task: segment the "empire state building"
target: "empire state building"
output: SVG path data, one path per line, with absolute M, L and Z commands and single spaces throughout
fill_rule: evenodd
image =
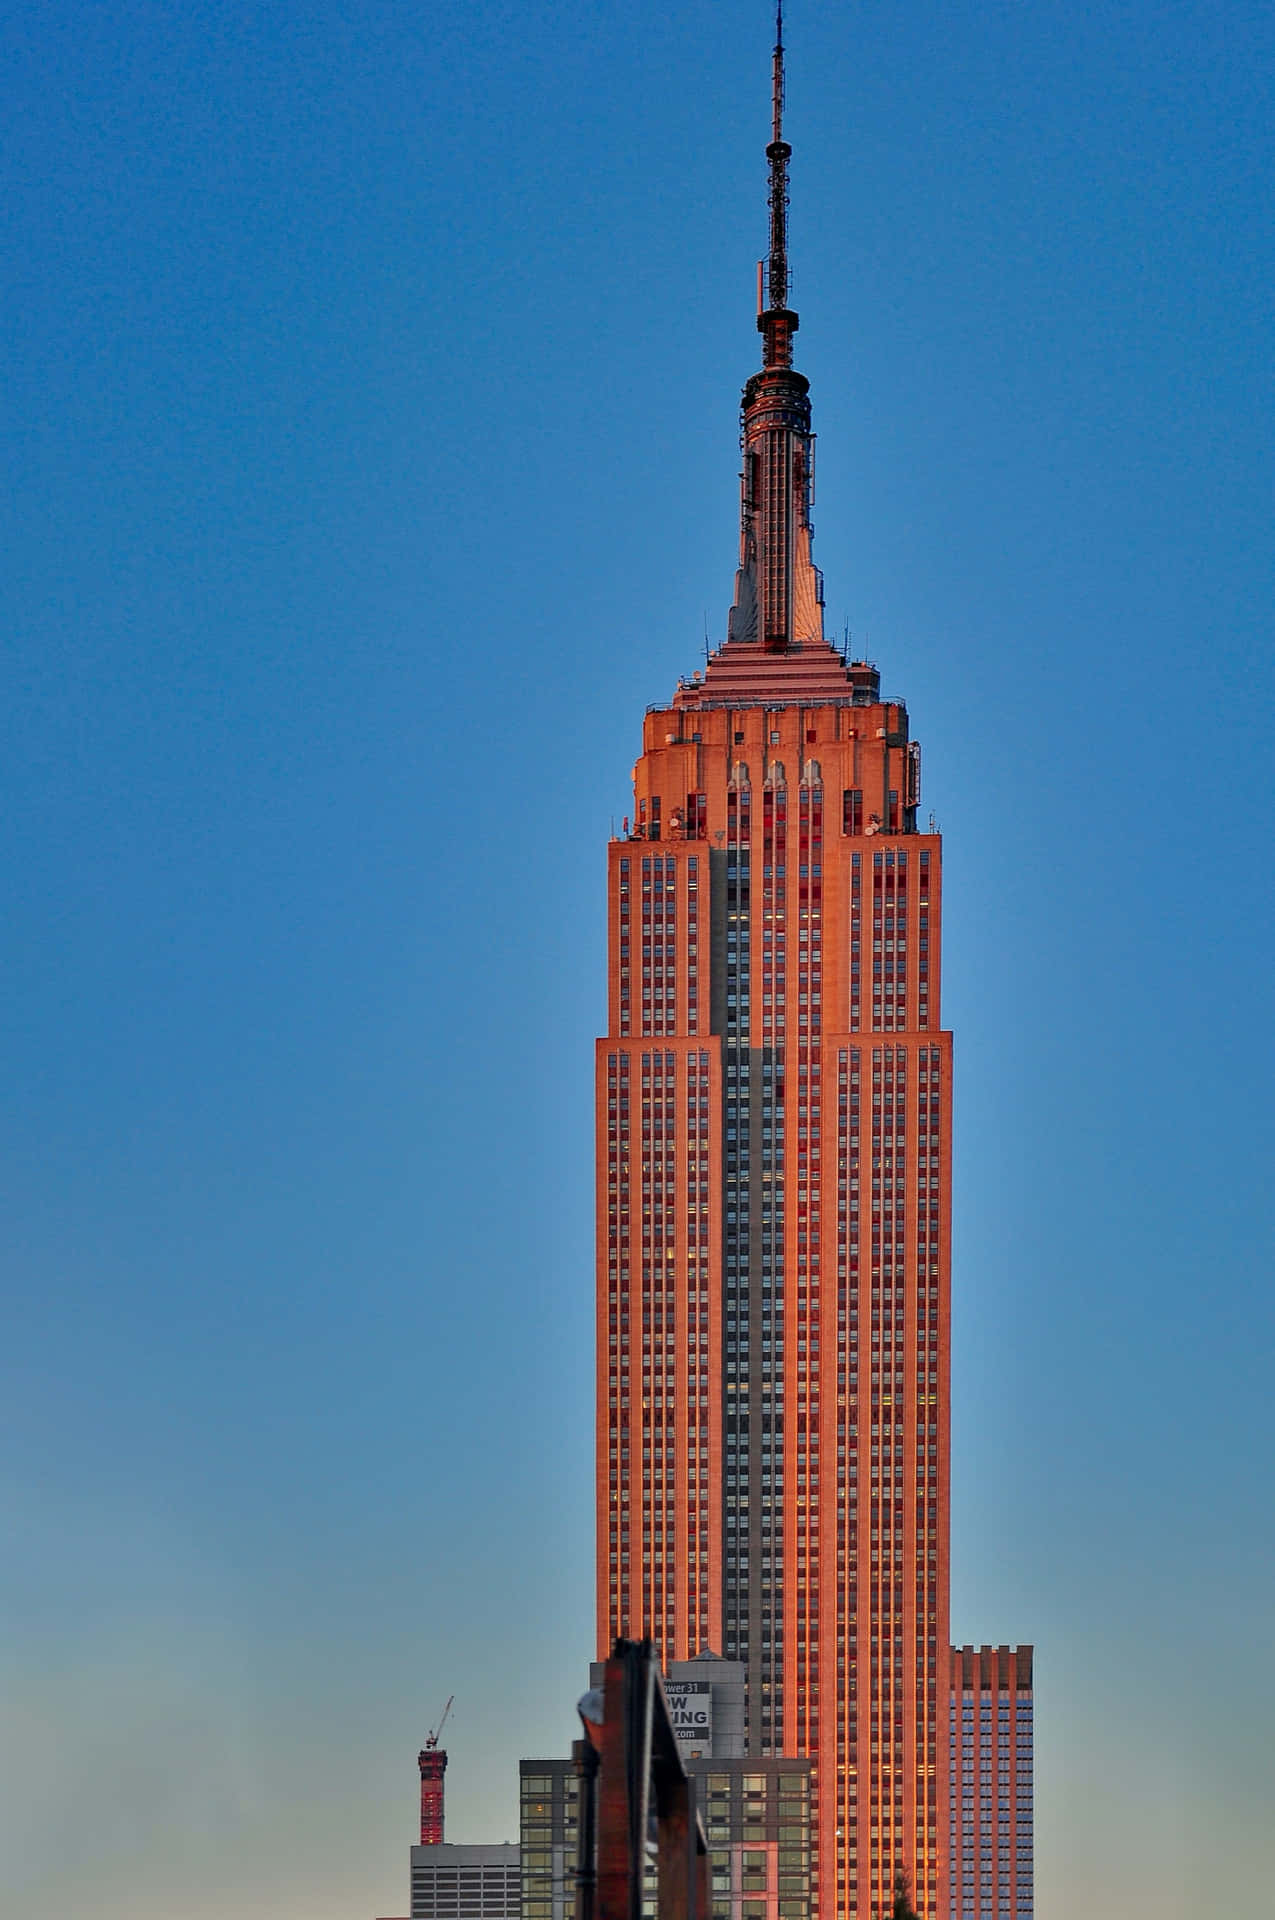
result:
M 822 1917 L 890 1913 L 896 1873 L 906 1871 L 921 1915 L 948 1915 L 952 1740 L 958 1740 L 949 1645 L 949 1459 L 951 1044 L 941 1011 L 942 855 L 939 835 L 919 828 L 920 756 L 903 699 L 883 695 L 876 666 L 847 658 L 824 636 L 822 581 L 812 556 L 813 437 L 808 382 L 792 365 L 798 317 L 789 305 L 782 31 L 774 53 L 768 257 L 758 274 L 761 365 L 743 388 L 740 554 L 726 639 L 644 724 L 631 823 L 608 845 L 609 1029 L 597 1047 L 597 1639 L 603 1657 L 616 1636 L 652 1637 L 665 1665 L 708 1649 L 745 1664 L 747 1752 L 812 1758 L 815 1887 Z

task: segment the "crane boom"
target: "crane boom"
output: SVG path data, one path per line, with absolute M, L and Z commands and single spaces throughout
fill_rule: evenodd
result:
M 438 1723 L 437 1728 L 428 1734 L 425 1744 L 426 1751 L 432 1751 L 436 1749 L 445 1723 L 450 1713 L 454 1700 L 454 1695 L 449 1697 Z

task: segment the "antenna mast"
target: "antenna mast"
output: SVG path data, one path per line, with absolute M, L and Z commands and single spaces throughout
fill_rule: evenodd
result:
M 773 57 L 772 108 L 772 138 L 766 152 L 770 165 L 770 249 L 768 273 L 768 304 L 772 311 L 786 309 L 788 304 L 789 276 L 787 249 L 787 211 L 788 207 L 787 168 L 792 148 L 783 140 L 784 62 L 782 0 L 777 0 L 776 19 L 776 40 Z

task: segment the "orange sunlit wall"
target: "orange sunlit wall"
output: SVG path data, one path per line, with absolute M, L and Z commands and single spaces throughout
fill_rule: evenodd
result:
M 846 662 L 821 638 L 774 655 L 749 639 L 728 642 L 665 711 L 647 715 L 631 824 L 609 845 L 609 1030 L 598 1046 L 598 1653 L 618 1634 L 653 1637 L 666 1663 L 706 1648 L 747 1662 L 749 1751 L 814 1758 L 819 1912 L 865 1917 L 890 1908 L 896 1870 L 908 1872 L 920 1914 L 945 1912 L 948 1817 L 948 1489 L 950 1042 L 940 1018 L 941 848 L 937 834 L 917 831 L 919 756 L 902 702 L 882 699 L 874 667 Z

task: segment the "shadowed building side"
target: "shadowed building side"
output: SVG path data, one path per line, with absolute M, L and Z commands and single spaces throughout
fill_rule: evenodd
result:
M 1034 1910 L 1033 1815 L 1033 1648 L 970 1646 L 950 1650 L 950 1877 L 949 1920 L 1031 1920 Z

